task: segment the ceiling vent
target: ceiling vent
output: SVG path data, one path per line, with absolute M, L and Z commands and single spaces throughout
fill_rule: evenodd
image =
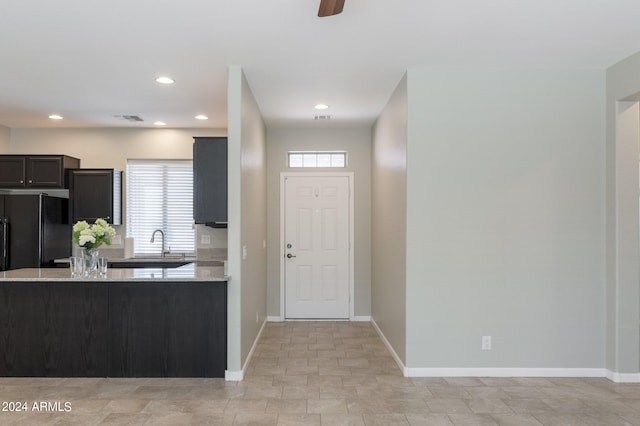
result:
M 144 121 L 142 118 L 136 115 L 114 115 L 115 118 L 126 120 L 132 122 L 140 122 Z
M 314 118 L 314 120 L 329 120 L 333 117 L 330 115 L 315 115 Z

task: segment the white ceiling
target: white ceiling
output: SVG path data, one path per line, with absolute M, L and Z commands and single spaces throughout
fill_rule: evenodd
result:
M 242 65 L 268 126 L 314 125 L 314 103 L 323 102 L 330 105 L 331 125 L 368 125 L 373 122 L 405 71 L 412 68 L 605 68 L 640 50 L 640 0 L 347 0 L 343 14 L 327 18 L 317 18 L 318 0 L 21 0 L 0 0 L 0 124 L 9 127 L 108 127 L 151 126 L 154 120 L 166 121 L 169 127 L 226 127 L 226 89 L 227 65 Z M 171 86 L 161 86 L 154 81 L 156 75 L 171 75 L 177 82 Z M 141 116 L 145 122 L 136 124 L 112 117 L 121 114 Z M 66 118 L 55 122 L 46 117 L 55 112 Z M 192 118 L 202 112 L 211 118 L 204 122 Z

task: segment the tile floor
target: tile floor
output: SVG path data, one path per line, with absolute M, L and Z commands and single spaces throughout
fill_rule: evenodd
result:
M 0 378 L 0 401 L 26 401 L 29 408 L 26 413 L 0 411 L 0 425 L 96 425 L 350 425 L 640 425 L 640 384 L 616 384 L 604 379 L 504 378 L 404 378 L 370 324 L 341 322 L 292 322 L 267 324 L 243 382 L 225 382 L 220 379 L 156 379 Z M 36 412 L 32 405 L 39 402 L 51 403 L 53 409 L 65 410 L 65 403 L 70 403 L 71 412 Z

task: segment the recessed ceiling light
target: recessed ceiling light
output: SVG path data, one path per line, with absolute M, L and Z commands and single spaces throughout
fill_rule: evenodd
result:
M 56 114 L 51 114 L 53 115 L 49 115 L 49 118 L 55 120 L 61 120 L 64 118 L 60 115 Z
M 171 78 L 166 76 L 161 76 L 157 78 L 156 77 L 156 82 L 163 84 L 172 84 L 175 82 L 174 79 Z
M 318 110 L 324 110 L 329 108 L 329 106 L 325 104 L 316 104 L 314 108 Z
M 161 121 L 157 121 L 153 123 L 154 125 L 159 126 L 166 126 L 166 123 Z
M 201 115 L 203 114 L 195 116 L 196 119 L 201 120 L 206 120 L 209 118 L 205 115 Z

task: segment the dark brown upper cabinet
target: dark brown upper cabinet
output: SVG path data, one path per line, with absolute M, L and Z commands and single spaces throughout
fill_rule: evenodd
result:
M 122 225 L 122 171 L 115 169 L 77 169 L 69 171 L 69 199 L 71 222 L 85 220 L 91 224 L 98 218 L 104 219 L 109 223 L 115 225 Z
M 194 215 L 195 223 L 216 227 L 227 227 L 227 137 L 194 137 L 193 159 L 194 171 Z
M 80 167 L 80 160 L 76 158 L 63 155 L 46 155 L 36 156 L 14 155 L 0 155 L 0 188 L 56 188 L 58 189 L 67 187 L 65 180 L 65 170 Z

